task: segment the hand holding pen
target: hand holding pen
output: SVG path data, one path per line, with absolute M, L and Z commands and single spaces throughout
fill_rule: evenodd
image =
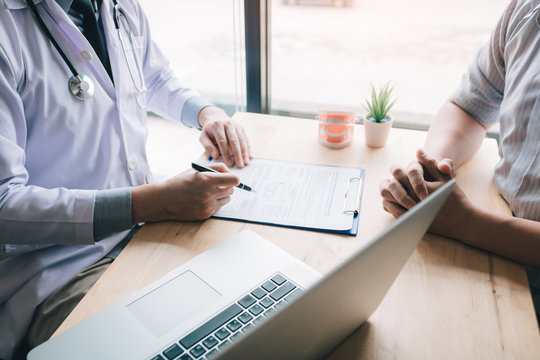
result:
M 134 222 L 155 222 L 168 220 L 185 221 L 203 220 L 211 216 L 231 200 L 234 189 L 241 181 L 236 174 L 229 172 L 224 164 L 215 164 L 216 172 L 204 176 L 191 170 L 187 170 L 161 182 L 139 185 L 132 188 L 132 217 Z
M 219 172 L 213 169 L 202 165 L 197 163 L 192 162 L 192 168 L 200 172 L 217 172 L 215 173 Z M 241 183 L 236 186 L 237 187 L 243 190 L 249 191 L 252 192 L 256 192 L 251 187 L 241 182 Z

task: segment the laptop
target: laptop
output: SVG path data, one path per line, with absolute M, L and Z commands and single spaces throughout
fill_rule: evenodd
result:
M 385 231 L 368 242 L 324 277 L 291 255 L 251 231 L 243 230 L 174 270 L 159 280 L 121 300 L 35 348 L 28 354 L 28 359 L 134 359 L 151 360 L 174 359 L 311 359 L 322 358 L 365 322 L 378 306 L 421 239 L 451 191 L 455 181 L 450 181 L 393 223 Z

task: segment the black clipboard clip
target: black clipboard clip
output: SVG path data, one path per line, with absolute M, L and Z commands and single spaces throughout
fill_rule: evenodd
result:
M 347 188 L 345 194 L 345 199 L 343 209 L 343 213 L 357 215 L 360 210 L 360 203 L 362 195 L 363 183 L 363 177 L 355 177 L 348 180 Z M 349 199 L 349 192 L 352 183 L 357 184 L 357 189 L 356 200 L 354 203 L 354 208 L 347 208 L 347 204 Z

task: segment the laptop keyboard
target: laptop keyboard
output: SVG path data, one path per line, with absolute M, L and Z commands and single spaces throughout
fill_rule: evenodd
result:
M 257 287 L 237 300 L 236 302 L 190 333 L 162 350 L 159 354 L 154 356 L 149 360 L 173 360 L 210 359 L 221 350 L 253 327 L 263 321 L 302 292 L 300 288 L 282 274 L 278 273 L 263 282 Z

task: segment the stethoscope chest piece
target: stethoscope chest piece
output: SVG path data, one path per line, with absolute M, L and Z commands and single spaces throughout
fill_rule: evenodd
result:
M 92 80 L 87 76 L 82 74 L 78 74 L 80 75 L 72 76 L 69 80 L 69 88 L 71 92 L 77 99 L 81 100 L 85 100 L 89 99 L 93 96 L 94 92 L 94 85 Z

